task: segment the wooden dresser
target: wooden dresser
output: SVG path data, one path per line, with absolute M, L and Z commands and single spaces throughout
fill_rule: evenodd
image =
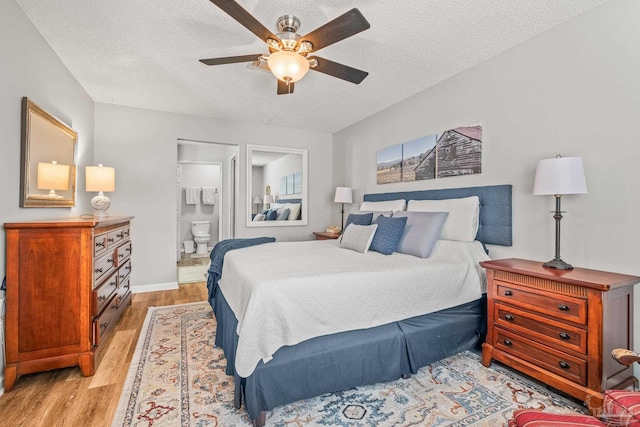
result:
M 19 375 L 64 367 L 79 365 L 83 376 L 94 375 L 96 352 L 121 315 L 130 300 L 129 277 L 131 270 L 131 257 L 130 222 L 133 217 L 109 217 L 103 220 L 72 218 L 58 220 L 5 223 L 7 254 L 6 268 L 7 278 L 6 301 L 6 363 L 4 381 L 4 391 L 10 391 Z
M 486 367 L 495 359 L 570 395 L 587 402 L 590 408 L 601 407 L 601 392 L 606 389 L 626 387 L 635 381 L 631 368 L 618 364 L 610 355 L 613 348 L 633 348 L 633 285 L 640 282 L 639 277 L 579 268 L 571 270 L 560 270 L 542 267 L 542 262 L 513 259 L 480 262 L 487 269 L 488 287 L 488 332 L 486 341 L 483 345 L 483 363 Z

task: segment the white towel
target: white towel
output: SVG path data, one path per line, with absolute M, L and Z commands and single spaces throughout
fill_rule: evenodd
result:
M 205 187 L 202 190 L 203 205 L 214 205 L 215 201 L 215 197 L 216 189 L 211 187 Z
M 185 187 L 185 190 L 186 204 L 193 205 L 198 204 L 199 200 L 199 195 L 200 189 L 196 187 Z

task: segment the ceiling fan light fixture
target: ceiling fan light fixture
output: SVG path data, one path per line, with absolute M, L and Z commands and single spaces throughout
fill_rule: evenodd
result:
M 271 54 L 268 59 L 268 64 L 269 68 L 275 77 L 284 82 L 290 83 L 297 82 L 305 76 L 309 69 L 309 63 L 307 59 L 300 54 L 290 51 L 282 50 Z

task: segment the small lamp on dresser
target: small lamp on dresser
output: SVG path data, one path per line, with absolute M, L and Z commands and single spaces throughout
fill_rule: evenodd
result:
M 555 225 L 555 254 L 554 259 L 543 264 L 544 267 L 554 268 L 564 270 L 571 269 L 574 267 L 562 260 L 560 256 L 560 222 L 562 218 L 561 203 L 561 199 L 562 195 L 571 194 L 582 194 L 587 193 L 587 189 L 582 159 L 579 157 L 561 157 L 559 154 L 556 158 L 540 160 L 536 170 L 533 195 L 555 195 L 556 208 L 554 213 Z
M 352 190 L 350 187 L 337 187 L 335 192 L 334 203 L 341 203 L 341 228 L 345 227 L 344 226 L 344 205 L 345 203 L 349 204 L 353 203 Z
M 86 192 L 99 192 L 99 194 L 92 199 L 91 204 L 94 211 L 94 219 L 103 219 L 108 217 L 107 211 L 110 206 L 110 199 L 104 195 L 104 192 L 111 192 L 115 191 L 115 169 L 112 167 L 104 167 L 101 163 L 97 166 L 86 166 Z

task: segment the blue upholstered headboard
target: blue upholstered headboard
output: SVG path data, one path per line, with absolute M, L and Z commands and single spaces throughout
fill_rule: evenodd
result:
M 301 204 L 302 203 L 302 199 L 278 199 L 277 198 L 276 203 L 293 203 L 291 204 L 299 203 Z M 301 219 L 302 210 L 300 210 L 298 214 L 297 220 Z
M 402 199 L 408 200 L 435 200 L 478 196 L 480 201 L 479 227 L 476 239 L 486 244 L 492 244 L 506 246 L 512 246 L 512 185 L 498 185 L 492 186 L 446 189 L 385 193 L 364 195 L 364 201 L 382 201 Z

